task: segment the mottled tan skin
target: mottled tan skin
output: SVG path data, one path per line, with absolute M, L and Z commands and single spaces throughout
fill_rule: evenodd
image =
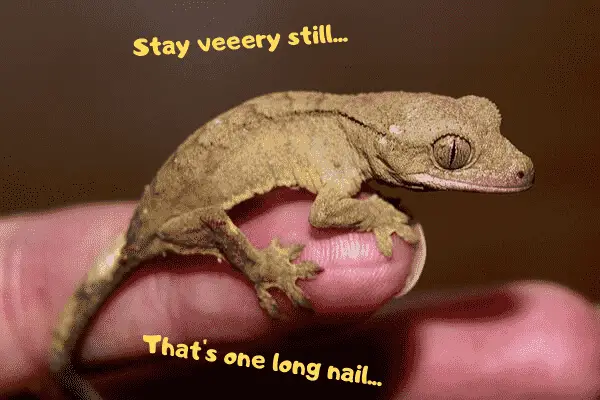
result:
M 351 95 L 340 95 L 315 92 L 287 92 L 268 94 L 248 101 L 213 119 L 188 138 L 165 163 L 145 190 L 133 217 L 122 247 L 118 246 L 115 260 L 96 265 L 68 302 L 55 331 L 51 350 L 50 365 L 55 378 L 66 391 L 84 400 L 101 399 L 97 392 L 73 370 L 71 360 L 77 341 L 101 305 L 130 273 L 145 261 L 166 254 L 209 254 L 225 259 L 254 283 L 260 306 L 273 317 L 279 316 L 277 305 L 269 292 L 273 287 L 283 291 L 294 304 L 310 308 L 310 303 L 296 284 L 297 279 L 313 278 L 321 268 L 311 261 L 291 262 L 302 252 L 303 244 L 282 247 L 275 238 L 266 249 L 255 248 L 229 218 L 226 211 L 243 201 L 278 187 L 300 187 L 317 194 L 308 217 L 314 227 L 344 227 L 374 232 L 380 252 L 391 257 L 393 232 L 412 244 L 419 239 L 405 215 L 376 194 L 364 201 L 354 198 L 364 182 L 373 181 L 385 187 L 402 187 L 418 190 L 460 190 L 484 192 L 517 192 L 531 187 L 534 174 L 532 162 L 500 134 L 500 115 L 494 104 L 484 98 L 469 95 L 458 99 L 426 93 L 386 92 Z

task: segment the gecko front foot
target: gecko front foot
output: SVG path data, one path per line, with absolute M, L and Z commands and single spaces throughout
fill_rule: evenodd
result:
M 397 225 L 393 223 L 390 223 L 373 229 L 380 252 L 387 257 L 391 257 L 393 244 L 391 235 L 395 233 L 400 237 L 410 244 L 414 244 L 418 242 L 419 238 L 418 235 L 410 225 L 406 224 Z
M 408 223 L 409 219 L 407 215 L 398 210 L 393 206 L 377 196 L 372 196 L 369 200 L 379 212 L 375 215 L 378 215 L 372 225 L 371 229 L 375 235 L 378 247 L 381 253 L 387 257 L 391 257 L 393 244 L 391 235 L 395 233 L 404 240 L 410 244 L 414 244 L 418 242 L 419 238 L 418 232 Z
M 312 309 L 311 305 L 306 296 L 296 283 L 296 279 L 307 279 L 315 276 L 323 270 L 315 262 L 305 261 L 298 263 L 292 263 L 300 254 L 305 245 L 297 244 L 286 247 L 280 245 L 277 239 L 273 239 L 268 248 L 258 251 L 258 256 L 255 264 L 245 270 L 249 278 L 255 283 L 255 287 L 261 307 L 267 311 L 271 317 L 279 318 L 279 310 L 277 303 L 268 290 L 272 288 L 277 288 L 284 292 L 294 305 Z

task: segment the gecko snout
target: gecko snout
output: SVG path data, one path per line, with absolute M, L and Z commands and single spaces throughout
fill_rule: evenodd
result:
M 523 170 L 519 170 L 517 173 L 518 180 L 519 179 L 523 181 L 528 181 L 533 184 L 535 181 L 535 173 L 532 169 L 529 173 L 525 173 Z
M 520 185 L 525 187 L 529 187 L 533 185 L 535 181 L 535 172 L 532 161 L 528 157 L 516 172 L 517 181 Z

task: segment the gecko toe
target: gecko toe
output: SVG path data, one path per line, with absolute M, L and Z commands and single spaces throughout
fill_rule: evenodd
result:
M 314 308 L 311 302 L 305 297 L 302 297 L 296 304 L 299 306 L 309 310 L 314 311 Z
M 273 318 L 278 319 L 281 317 L 277 303 L 270 293 L 268 292 L 268 288 L 272 286 L 267 284 L 263 282 L 255 285 L 256 292 L 258 297 L 260 306 Z
M 386 229 L 374 229 L 374 233 L 376 238 L 377 245 L 380 252 L 386 257 L 392 257 L 392 245 L 393 245 L 391 237 L 391 232 Z
M 313 309 L 312 305 L 305 294 L 303 292 L 301 288 L 294 283 L 287 285 L 283 290 L 294 305 L 309 309 Z
M 307 279 L 314 278 L 320 273 L 325 270 L 317 264 L 311 261 L 304 261 L 297 264 L 293 264 L 296 270 L 296 278 Z
M 299 257 L 305 246 L 306 245 L 300 244 L 295 244 L 287 248 L 289 260 L 292 261 Z
M 398 235 L 409 244 L 414 244 L 418 243 L 420 238 L 418 233 L 414 227 L 407 225 L 405 226 L 407 227 L 400 232 L 397 232 Z

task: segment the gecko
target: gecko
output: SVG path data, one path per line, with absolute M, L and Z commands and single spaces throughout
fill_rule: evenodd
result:
M 532 187 L 535 173 L 532 161 L 500 133 L 501 115 L 496 105 L 487 98 L 474 95 L 454 97 L 424 92 L 391 91 L 351 94 L 342 94 L 307 91 L 289 91 L 264 94 L 246 101 L 212 119 L 189 136 L 165 162 L 144 190 L 113 260 L 92 268 L 67 302 L 53 333 L 49 354 L 49 371 L 63 391 L 82 400 L 101 400 L 99 393 L 76 372 L 73 361 L 77 346 L 93 318 L 113 292 L 139 267 L 149 260 L 169 254 L 184 255 L 211 255 L 242 272 L 254 286 L 259 306 L 272 318 L 280 317 L 279 308 L 270 291 L 280 289 L 295 306 L 312 309 L 311 302 L 297 284 L 297 279 L 314 279 L 323 269 L 313 261 L 295 262 L 305 246 L 300 243 L 284 246 L 275 237 L 266 248 L 256 248 L 231 220 L 226 212 L 246 200 L 279 187 L 301 188 L 315 195 L 308 216 L 311 225 L 317 228 L 348 228 L 374 234 L 379 251 L 386 257 L 391 257 L 393 233 L 412 245 L 419 237 L 409 217 L 376 192 L 365 199 L 357 197 L 363 184 L 414 190 L 452 190 L 487 193 L 521 192 Z

